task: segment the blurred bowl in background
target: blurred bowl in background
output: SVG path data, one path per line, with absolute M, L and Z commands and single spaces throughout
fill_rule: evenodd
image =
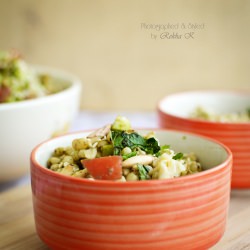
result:
M 250 188 L 250 165 L 249 161 L 250 143 L 250 122 L 226 122 L 212 121 L 190 118 L 191 113 L 198 107 L 202 107 L 205 110 L 211 110 L 215 113 L 220 114 L 230 114 L 240 112 L 249 111 L 250 105 L 250 93 L 241 91 L 224 91 L 194 91 L 178 93 L 167 96 L 158 102 L 157 113 L 159 126 L 163 128 L 167 128 L 183 130 L 208 136 L 220 141 L 231 149 L 233 156 L 233 162 L 232 185 L 233 188 Z
M 73 139 L 86 137 L 90 132 L 74 133 L 57 137 L 44 142 L 33 149 L 31 156 L 31 178 L 34 213 L 37 233 L 42 240 L 52 249 L 72 249 L 111 250 L 123 249 L 150 250 L 183 249 L 184 245 L 185 250 L 196 249 L 208 249 L 219 241 L 224 232 L 227 219 L 230 191 L 232 155 L 228 148 L 214 140 L 197 135 L 178 131 L 156 130 L 155 135 L 162 145 L 166 144 L 171 145 L 171 149 L 177 152 L 195 153 L 205 170 L 191 175 L 168 179 L 121 182 L 100 180 L 92 180 L 63 175 L 48 169 L 46 165 L 48 160 L 55 148 L 71 146 Z M 149 130 L 138 130 L 140 134 L 147 134 Z
M 0 104 L 0 157 L 1 161 L 0 168 L 0 182 L 13 181 L 28 173 L 29 169 L 29 156 L 33 147 L 43 140 L 50 138 L 59 134 L 67 132 L 73 120 L 77 114 L 79 109 L 79 105 L 81 88 L 81 82 L 77 77 L 63 71 L 40 66 L 33 67 L 36 72 L 50 75 L 55 83 L 60 84 L 67 85 L 67 88 L 57 93 L 46 96 L 18 102 Z

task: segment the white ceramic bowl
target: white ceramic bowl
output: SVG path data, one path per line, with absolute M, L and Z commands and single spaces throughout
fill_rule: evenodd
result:
M 45 73 L 50 75 L 56 83 L 67 84 L 69 87 L 64 90 L 52 95 L 37 98 L 30 100 L 12 103 L 6 103 L 0 104 L 0 157 L 1 161 L 0 166 L 0 182 L 4 182 L 14 180 L 29 172 L 29 156 L 33 147 L 43 140 L 48 139 L 60 133 L 67 132 L 79 109 L 79 104 L 81 88 L 81 83 L 78 78 L 66 72 L 45 67 L 34 67 L 38 73 Z

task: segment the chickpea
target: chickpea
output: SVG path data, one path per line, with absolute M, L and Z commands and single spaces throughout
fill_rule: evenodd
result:
M 127 176 L 130 172 L 131 171 L 127 168 L 123 168 L 122 171 L 124 176 Z
M 74 162 L 73 158 L 70 156 L 67 155 L 65 156 L 64 157 L 62 160 L 63 163 L 66 163 L 73 164 Z
M 64 154 L 64 148 L 63 147 L 60 147 L 56 148 L 54 152 L 54 156 L 60 156 Z
M 81 139 L 74 139 L 72 143 L 72 147 L 76 150 L 87 149 L 89 146 L 88 140 L 83 138 L 79 138 Z
M 58 164 L 52 164 L 50 167 L 50 169 L 54 171 L 58 171 L 60 169 L 60 165 Z
M 139 180 L 139 177 L 133 172 L 131 172 L 127 175 L 126 180 L 129 181 L 135 181 Z
M 130 154 L 132 151 L 129 147 L 126 147 L 122 149 L 121 154 L 124 155 Z

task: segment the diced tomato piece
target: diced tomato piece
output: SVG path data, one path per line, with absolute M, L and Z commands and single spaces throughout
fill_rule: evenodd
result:
M 0 87 L 0 103 L 5 102 L 9 95 L 10 95 L 10 91 L 9 87 L 3 85 L 3 86 Z
M 88 172 L 92 175 L 94 179 L 105 180 L 116 180 L 121 179 L 122 175 L 122 158 L 123 157 L 119 156 L 114 155 L 116 156 L 108 156 L 92 159 L 85 159 L 81 160 L 82 165 L 86 168 L 87 168 Z

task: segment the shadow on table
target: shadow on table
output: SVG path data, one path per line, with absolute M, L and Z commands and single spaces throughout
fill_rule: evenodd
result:
M 30 175 L 26 175 L 22 177 L 17 180 L 12 181 L 8 182 L 0 183 L 0 193 L 8 190 L 9 189 L 19 186 L 26 184 L 30 184 Z
M 235 197 L 240 198 L 250 198 L 250 189 L 232 189 L 231 192 L 231 197 L 233 198 L 237 198 Z

